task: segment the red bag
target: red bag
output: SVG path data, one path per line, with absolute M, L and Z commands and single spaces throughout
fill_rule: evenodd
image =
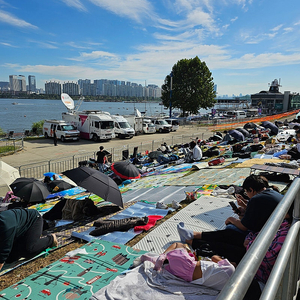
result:
M 213 159 L 208 162 L 208 165 L 211 166 L 222 164 L 225 162 L 225 158 L 224 157 L 221 157 Z

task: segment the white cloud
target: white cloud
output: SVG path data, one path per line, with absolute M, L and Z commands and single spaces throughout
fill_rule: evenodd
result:
M 129 0 L 131 1 L 123 0 L 88 0 L 95 5 L 110 11 L 119 16 L 128 18 L 133 20 L 141 24 L 144 17 L 148 18 L 152 18 L 154 13 L 153 7 L 149 1 L 145 0 Z
M 238 19 L 237 15 L 236 17 L 231 19 L 230 21 L 233 23 L 234 22 Z
M 87 10 L 80 0 L 60 0 L 63 2 L 68 6 L 71 7 L 73 7 L 81 11 L 85 11 Z
M 285 27 L 287 28 L 283 28 L 283 29 L 285 33 L 292 32 L 294 29 L 291 27 Z
M 9 13 L 2 10 L 0 10 L 0 22 L 9 24 L 9 25 L 17 27 L 34 29 L 38 29 L 38 27 L 27 22 Z
M 30 44 L 31 43 L 37 44 L 40 48 L 53 49 L 58 49 L 57 43 L 55 42 L 49 41 L 45 41 L 45 42 L 33 40 L 29 40 Z
M 114 54 L 108 52 L 102 51 L 92 51 L 91 53 L 87 53 L 85 52 L 81 53 L 81 57 L 85 59 L 96 59 L 104 57 L 116 58 L 117 56 Z
M 299 21 L 295 23 L 294 22 L 294 26 L 296 26 L 300 25 L 300 21 Z
M 17 47 L 9 43 L 4 42 L 0 42 L 0 46 L 1 45 L 9 47 L 17 48 Z
M 281 24 L 271 29 L 271 31 L 276 31 L 280 30 L 283 26 L 283 24 Z

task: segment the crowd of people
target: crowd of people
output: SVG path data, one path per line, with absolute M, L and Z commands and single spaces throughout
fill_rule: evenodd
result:
M 230 217 L 225 220 L 226 229 L 207 232 L 198 232 L 186 228 L 184 223 L 180 222 L 177 227 L 181 241 L 173 243 L 164 253 L 155 256 L 147 254 L 142 255 L 141 261 L 149 261 L 153 263 L 153 269 L 159 272 L 163 267 L 172 274 L 189 282 L 221 290 L 235 270 L 235 268 L 249 249 L 264 225 L 276 207 L 283 197 L 274 186 L 270 187 L 266 177 L 259 175 L 250 175 L 245 180 L 239 192 L 235 194 L 238 207 L 235 211 L 239 217 Z M 28 258 L 32 257 L 46 249 L 57 245 L 57 240 L 54 233 L 41 238 L 43 227 L 43 218 L 36 210 L 25 208 L 15 208 L 0 212 L 0 269 L 7 263 L 18 259 L 22 256 Z M 205 142 L 197 138 L 189 143 L 186 147 L 182 146 L 181 150 L 185 148 L 183 162 L 199 162 L 204 158 L 218 156 L 218 145 L 224 146 L 229 145 L 237 149 L 236 153 L 244 153 L 248 150 L 263 149 L 260 142 L 270 140 L 276 136 L 282 126 L 290 126 L 289 124 L 264 122 L 260 125 L 252 124 L 229 131 L 217 132 Z M 253 280 L 244 299 L 254 300 L 259 299 L 262 290 L 267 281 L 286 236 L 290 227 L 293 207 L 291 207 L 276 234 Z M 285 140 L 287 146 L 277 150 L 287 150 L 278 158 L 300 159 L 300 118 L 292 121 L 294 133 Z M 105 172 L 105 164 L 108 153 L 102 145 L 97 153 L 96 163 L 100 172 Z M 160 149 L 164 155 L 172 153 L 172 149 L 164 143 Z M 50 182 L 50 178 L 46 178 L 45 183 Z M 205 256 L 210 259 L 198 259 Z M 159 162 L 159 155 L 156 160 Z

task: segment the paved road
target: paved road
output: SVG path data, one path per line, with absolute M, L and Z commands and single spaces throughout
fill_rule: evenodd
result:
M 162 133 L 142 135 L 136 136 L 131 139 L 114 139 L 108 142 L 100 142 L 96 143 L 92 141 L 82 140 L 78 142 L 69 142 L 63 143 L 59 141 L 57 147 L 54 146 L 53 139 L 41 139 L 24 141 L 24 150 L 23 150 L 12 155 L 2 157 L 2 160 L 12 166 L 17 167 L 28 164 L 51 160 L 56 160 L 65 157 L 92 152 L 98 151 L 100 145 L 102 145 L 109 150 L 112 148 L 119 149 L 123 147 L 127 149 L 127 145 L 139 145 L 149 143 L 153 140 L 161 142 L 165 141 L 169 144 L 173 141 L 178 143 L 181 141 L 180 136 L 192 136 L 206 139 L 212 135 L 207 128 L 192 126 L 181 126 L 177 132 L 167 133 Z

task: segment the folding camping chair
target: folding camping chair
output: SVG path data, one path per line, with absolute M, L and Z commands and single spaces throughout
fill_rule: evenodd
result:
M 122 153 L 122 160 L 127 160 L 129 157 L 129 150 L 123 150 Z

